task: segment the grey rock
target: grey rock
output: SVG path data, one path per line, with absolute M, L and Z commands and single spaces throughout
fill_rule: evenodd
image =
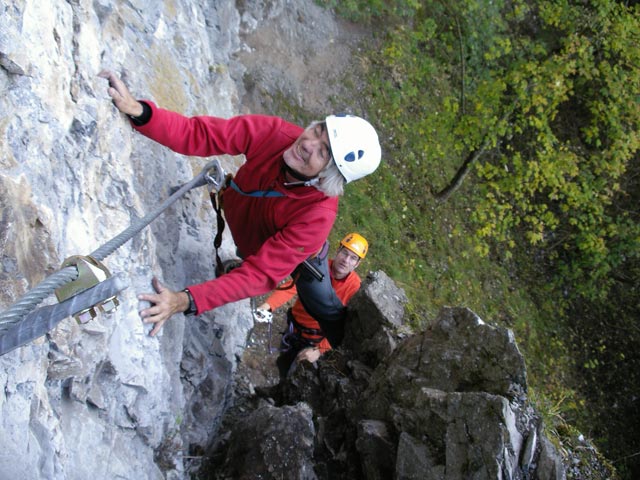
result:
M 533 477 L 537 480 L 564 480 L 567 478 L 566 471 L 562 458 L 548 438 L 542 437 L 540 440 L 540 449 L 539 453 L 538 466 Z
M 361 455 L 362 469 L 367 479 L 379 479 L 390 478 L 395 455 L 395 445 L 384 422 L 373 420 L 363 420 L 358 423 L 357 432 L 356 448 Z
M 313 468 L 313 455 L 315 431 L 312 419 L 312 412 L 308 405 L 301 403 L 292 406 L 274 407 L 266 402 L 236 425 L 229 441 L 229 448 L 223 472 L 217 472 L 218 478 L 251 478 L 305 480 L 313 480 L 317 478 Z
M 367 478 L 430 479 L 504 479 L 521 480 L 533 478 L 557 479 L 563 477 L 566 468 L 561 457 L 548 440 L 540 443 L 539 417 L 527 402 L 526 367 L 510 330 L 487 324 L 466 308 L 445 308 L 428 329 L 399 340 L 390 354 L 369 351 L 378 361 L 374 369 L 367 361 L 371 356 L 356 358 L 362 351 L 353 335 L 368 334 L 373 337 L 386 327 L 391 338 L 400 338 L 401 322 L 393 327 L 399 308 L 388 308 L 390 298 L 397 296 L 397 287 L 381 274 L 369 279 L 350 307 L 358 321 L 366 318 L 366 326 L 348 329 L 344 345 L 355 345 L 355 351 L 342 347 L 326 354 L 314 365 L 304 362 L 289 376 L 269 392 L 273 403 L 282 408 L 303 402 L 310 407 L 318 429 L 315 435 L 315 447 L 308 459 L 319 478 L 334 479 Z M 248 422 L 255 422 L 250 401 L 245 412 L 237 412 L 224 423 L 230 429 L 219 433 L 232 436 Z M 219 445 L 211 451 L 212 458 L 230 458 L 229 446 Z M 258 442 L 269 440 L 262 427 L 250 432 Z M 244 468 L 249 469 L 256 459 L 244 457 Z
M 344 346 L 353 352 L 354 356 L 362 360 L 371 366 L 375 366 L 395 349 L 397 340 L 396 328 L 403 325 L 404 311 L 404 306 L 407 302 L 406 294 L 382 271 L 370 272 L 363 282 L 361 288 L 354 296 L 349 303 L 348 308 L 349 315 L 345 330 Z
M 443 480 L 445 477 L 445 468 L 434 459 L 426 444 L 422 443 L 412 436 L 405 432 L 401 432 L 398 442 L 397 452 L 395 478 L 405 480 Z

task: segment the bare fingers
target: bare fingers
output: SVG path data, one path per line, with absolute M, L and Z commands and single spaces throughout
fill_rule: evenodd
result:
M 114 72 L 107 70 L 103 70 L 97 75 L 108 80 L 109 87 L 107 91 L 114 104 L 121 112 L 135 117 L 141 115 L 143 112 L 143 106 L 133 97 L 124 83 Z

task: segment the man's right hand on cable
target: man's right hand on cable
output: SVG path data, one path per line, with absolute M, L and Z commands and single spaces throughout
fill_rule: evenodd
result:
M 107 70 L 103 70 L 97 76 L 107 79 L 109 83 L 109 87 L 107 91 L 109 95 L 112 99 L 114 104 L 121 112 L 134 117 L 139 117 L 143 112 L 142 104 L 133 97 L 126 86 L 118 76 L 114 72 Z
M 189 296 L 184 292 L 174 292 L 162 285 L 157 278 L 153 277 L 152 284 L 157 294 L 142 294 L 138 295 L 138 300 L 147 301 L 152 304 L 151 307 L 141 310 L 140 315 L 144 323 L 154 323 L 155 325 L 149 336 L 155 336 L 160 330 L 166 321 L 174 314 L 184 312 L 189 308 Z

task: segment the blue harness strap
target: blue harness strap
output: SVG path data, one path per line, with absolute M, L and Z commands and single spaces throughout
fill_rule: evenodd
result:
M 259 197 L 263 198 L 268 197 L 280 197 L 285 196 L 285 194 L 274 190 L 258 190 L 254 191 L 246 192 L 240 189 L 240 188 L 232 178 L 229 185 L 237 192 L 242 195 L 254 197 Z

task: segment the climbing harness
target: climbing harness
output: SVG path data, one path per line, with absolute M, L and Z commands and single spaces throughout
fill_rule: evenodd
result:
M 229 182 L 229 186 L 242 195 L 254 197 L 265 198 L 269 198 L 282 197 L 286 195 L 282 193 L 274 190 L 261 190 L 255 191 L 245 192 L 239 188 L 235 181 L 231 178 Z
M 318 329 L 307 328 L 298 323 L 292 313 L 290 308 L 287 312 L 287 329 L 282 338 L 281 343 L 280 352 L 287 352 L 292 349 L 301 350 L 308 347 L 316 347 L 325 337 L 323 331 Z M 315 337 L 315 338 L 308 337 L 310 336 Z
M 100 262 L 137 234 L 174 203 L 192 189 L 207 185 L 212 190 L 219 190 L 224 183 L 225 174 L 219 162 L 217 158 L 207 164 L 200 173 L 190 181 L 177 188 L 171 195 L 154 210 L 132 224 L 118 235 L 87 256 L 76 256 L 65 259 L 60 270 L 51 275 L 21 298 L 11 307 L 0 315 L 0 356 L 41 336 L 55 327 L 60 321 L 69 316 L 74 316 L 78 322 L 84 323 L 95 317 L 97 312 L 110 313 L 118 307 L 117 294 L 129 286 L 122 275 L 111 276 L 108 270 Z M 35 309 L 38 305 L 54 291 L 60 303 Z
M 293 315 L 290 308 L 287 312 L 287 317 L 288 323 L 293 332 L 304 339 L 306 341 L 311 343 L 316 344 L 320 342 L 324 339 L 324 332 L 320 329 L 309 328 L 305 327 L 298 322 Z M 316 338 L 310 338 L 309 336 L 318 337 Z
M 216 214 L 217 226 L 217 231 L 214 240 L 214 246 L 216 261 L 215 272 L 218 277 L 227 272 L 224 263 L 219 255 L 219 251 L 222 241 L 222 235 L 226 224 L 222 215 L 223 209 L 223 195 L 226 188 L 231 188 L 241 195 L 259 198 L 274 198 L 287 196 L 283 193 L 275 190 L 265 190 L 243 191 L 233 179 L 231 174 L 223 175 L 216 184 L 218 188 L 210 191 L 210 197 L 213 208 Z M 323 281 L 324 275 L 306 259 L 300 264 L 309 271 L 317 280 Z M 290 283 L 277 287 L 279 290 L 292 288 L 297 278 L 294 273 L 294 277 Z M 306 182 L 304 186 L 308 186 Z
M 217 226 L 217 231 L 214 240 L 214 246 L 216 261 L 215 270 L 217 278 L 227 272 L 219 254 L 219 250 L 222 242 L 222 235 L 226 224 L 222 215 L 223 207 L 223 195 L 225 190 L 230 187 L 241 195 L 260 198 L 267 198 L 282 197 L 286 194 L 273 190 L 261 190 L 245 192 L 239 187 L 233 179 L 232 174 L 226 174 L 220 181 L 218 187 L 214 190 L 210 190 L 210 197 L 213 208 L 216 214 Z

